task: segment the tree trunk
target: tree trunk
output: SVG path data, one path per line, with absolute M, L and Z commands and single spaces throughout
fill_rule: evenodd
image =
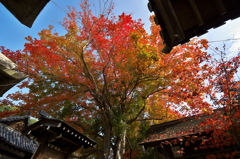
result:
M 118 138 L 117 142 L 116 143 L 115 153 L 114 157 L 115 155 L 114 159 L 121 159 L 123 158 L 123 154 L 125 153 L 126 137 L 126 129 L 124 129 L 122 133 Z
M 110 154 L 111 144 L 111 136 L 112 128 L 110 123 L 109 122 L 105 122 L 105 126 L 104 129 L 105 127 L 103 139 L 102 155 L 102 159 L 108 159 Z

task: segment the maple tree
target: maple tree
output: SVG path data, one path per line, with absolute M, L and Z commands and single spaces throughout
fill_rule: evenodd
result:
M 216 109 L 216 111 L 210 113 L 212 114 L 212 118 L 207 119 L 202 125 L 207 128 L 206 131 L 212 131 L 211 136 L 207 140 L 207 142 L 203 145 L 208 148 L 222 148 L 227 146 L 231 146 L 238 147 L 240 146 L 240 106 L 240 83 L 239 78 L 240 56 L 240 52 L 234 54 L 229 54 L 225 44 L 224 43 L 222 50 L 218 48 L 212 49 L 216 57 L 211 60 L 211 63 L 215 69 L 213 74 L 209 80 L 209 85 L 214 86 L 211 92 L 208 93 L 209 98 L 212 102 L 212 107 Z M 240 154 L 236 153 L 238 152 L 232 151 L 234 152 L 222 154 L 227 158 L 233 158 Z M 218 156 L 219 158 L 222 156 Z
M 181 111 L 186 110 L 196 113 L 204 109 L 208 109 L 210 105 L 204 99 L 204 94 L 208 92 L 211 87 L 203 83 L 209 76 L 210 66 L 204 64 L 210 57 L 204 49 L 208 48 L 207 41 L 194 39 L 187 45 L 178 46 L 168 55 L 159 52 L 163 47 L 162 40 L 159 35 L 160 28 L 153 23 L 153 17 L 149 18 L 152 22 L 151 33 L 146 32 L 140 20 L 133 20 L 131 15 L 122 14 L 118 16 L 113 16 L 111 7 L 102 14 L 96 16 L 92 14 L 90 5 L 87 0 L 80 4 L 81 10 L 71 9 L 61 24 L 66 29 L 66 34 L 61 35 L 54 31 L 53 25 L 39 33 L 40 39 L 28 37 L 23 51 L 11 51 L 2 47 L 0 51 L 18 64 L 18 69 L 28 76 L 28 80 L 21 83 L 18 87 L 30 89 L 28 93 L 17 92 L 10 95 L 0 103 L 7 105 L 17 106 L 21 112 L 31 112 L 34 116 L 41 108 L 54 117 L 63 119 L 70 123 L 77 125 L 79 129 L 98 142 L 98 146 L 92 155 L 88 153 L 85 157 L 94 155 L 104 159 L 111 157 L 118 159 L 130 156 L 140 157 L 135 155 L 133 146 L 139 137 L 137 131 L 141 132 L 147 124 L 140 121 L 148 121 L 148 124 L 162 121 L 166 121 L 181 116 L 174 109 Z
M 213 69 L 207 71 L 209 72 L 205 81 L 209 88 L 209 92 L 205 92 L 206 100 L 208 100 L 211 105 L 208 110 L 204 108 L 199 113 L 194 116 L 188 117 L 178 121 L 183 122 L 192 120 L 199 124 L 192 125 L 189 123 L 179 126 L 179 130 L 173 131 L 176 126 L 172 126 L 172 129 L 161 131 L 159 124 L 159 132 L 155 129 L 156 132 L 150 133 L 149 136 L 141 143 L 148 143 L 152 141 L 158 141 L 159 145 L 168 147 L 170 145 L 177 145 L 182 148 L 176 153 L 189 155 L 189 151 L 196 152 L 196 154 L 201 153 L 202 150 L 206 151 L 205 158 L 235 158 L 240 156 L 238 151 L 240 138 L 240 115 L 239 107 L 240 105 L 240 90 L 239 73 L 240 53 L 234 54 L 228 54 L 225 45 L 223 47 L 223 51 L 217 48 L 216 49 L 212 49 L 214 53 L 212 57 L 207 60 L 204 64 L 209 66 Z M 165 158 L 163 153 L 161 158 Z M 201 110 L 200 106 L 197 110 Z M 222 152 L 217 152 L 218 149 Z M 211 155 L 206 155 L 208 153 Z M 188 153 L 184 151 L 188 151 Z

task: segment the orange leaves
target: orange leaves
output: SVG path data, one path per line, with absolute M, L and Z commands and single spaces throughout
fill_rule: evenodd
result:
M 209 45 L 208 44 L 208 40 L 206 39 L 201 39 L 200 43 L 201 43 L 202 46 L 206 49 L 208 49 Z

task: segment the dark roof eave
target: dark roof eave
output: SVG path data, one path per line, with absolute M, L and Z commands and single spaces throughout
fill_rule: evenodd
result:
M 93 148 L 97 143 L 95 141 L 90 138 L 89 138 L 71 126 L 64 122 L 64 121 L 52 118 L 53 119 L 47 118 L 42 118 L 41 120 L 33 124 L 26 128 L 22 131 L 23 134 L 27 134 L 31 132 L 33 130 L 38 128 L 42 126 L 46 126 L 55 127 L 60 129 L 61 127 L 63 128 L 65 127 L 64 131 L 65 130 L 72 130 L 69 132 L 73 132 L 79 136 L 79 135 L 83 138 L 89 142 L 91 142 Z M 76 140 L 79 141 L 81 140 Z M 89 145 L 88 147 L 90 147 Z
M 50 0 L 20 0 L 22 1 L 16 0 L 10 0 L 12 1 L 6 0 L 0 0 L 1 3 L 17 18 L 20 22 L 28 27 L 31 27 L 33 24 L 35 20 L 40 13 Z
M 0 79 L 1 77 L 0 86 L 0 97 L 6 92 L 18 83 L 27 78 L 27 76 L 23 74 L 18 72 L 16 68 L 17 68 L 17 65 L 14 63 L 8 58 L 0 52 Z

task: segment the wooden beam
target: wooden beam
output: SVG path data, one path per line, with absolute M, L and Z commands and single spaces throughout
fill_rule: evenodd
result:
M 200 26 L 204 24 L 204 22 L 202 17 L 195 2 L 194 0 L 189 0 L 189 2 L 191 6 L 197 20 L 198 25 Z
M 215 2 L 216 7 L 221 15 L 225 14 L 227 11 L 223 2 L 221 1 L 223 0 L 214 0 L 214 4 Z
M 173 26 L 174 24 L 177 29 L 177 34 L 174 35 L 176 39 L 177 37 L 178 41 L 185 39 L 185 37 L 184 33 L 182 29 L 182 27 L 177 16 L 175 11 L 170 0 L 165 1 L 168 3 L 166 3 L 168 7 L 168 10 L 169 8 L 171 15 L 172 20 L 173 18 Z
M 83 140 L 81 144 L 80 142 L 79 144 L 66 138 L 67 137 L 63 137 L 62 135 L 56 133 L 55 131 L 48 129 L 47 131 L 51 132 L 55 137 L 58 137 L 64 139 L 64 140 L 69 142 L 69 143 L 79 146 L 77 147 L 81 147 L 81 146 L 84 142 L 86 139 Z
M 160 14 L 165 27 L 167 28 L 168 35 L 171 40 L 170 40 L 172 44 L 172 39 L 174 36 L 174 30 L 172 26 L 172 25 L 169 20 L 170 18 L 168 13 L 166 9 L 165 10 L 165 6 L 162 1 L 154 1 L 157 3 L 155 4 L 157 9 L 155 10 L 153 10 L 159 14 L 156 14 L 155 12 L 157 20 L 154 21 L 158 23 L 157 25 L 159 25 L 159 21 L 158 19 L 159 17 L 157 16 L 160 16 Z M 161 25 L 163 25 L 162 23 Z
M 177 16 L 173 7 L 170 0 L 157 0 L 159 1 L 155 1 L 155 7 L 154 11 L 158 19 L 157 18 L 157 22 L 160 17 L 161 22 L 165 25 L 164 26 L 168 29 L 166 30 L 169 37 L 169 39 L 173 45 L 179 41 L 183 40 L 185 37 L 181 26 Z

